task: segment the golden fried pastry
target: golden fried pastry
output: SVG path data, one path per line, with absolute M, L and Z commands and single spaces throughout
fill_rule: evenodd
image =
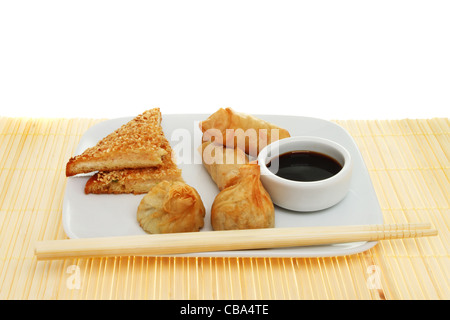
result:
M 85 193 L 104 194 L 117 194 L 128 193 L 139 194 L 148 193 L 153 186 L 164 180 L 171 181 L 179 181 L 183 182 L 181 169 L 177 166 L 172 157 L 172 150 L 167 140 L 162 143 L 162 148 L 168 153 L 163 159 L 163 163 L 156 167 L 133 169 L 127 169 L 104 172 L 99 172 L 92 176 L 87 182 L 85 186 Z
M 212 205 L 211 212 L 211 222 L 214 230 L 227 230 L 242 229 L 265 228 L 274 227 L 275 219 L 275 212 L 272 200 L 260 181 L 260 169 L 258 164 L 247 164 L 239 167 L 239 177 L 235 183 L 222 190 L 216 197 Z
M 101 140 L 93 147 L 87 149 L 80 155 L 70 158 L 66 166 L 66 176 L 72 176 L 81 173 L 87 173 L 95 171 L 108 171 L 119 170 L 127 168 L 140 168 L 157 166 L 162 164 L 162 157 L 168 153 L 162 146 L 165 139 L 161 125 L 161 114 L 159 108 L 155 108 L 146 111 L 121 127 Z
M 201 148 L 203 164 L 209 174 L 220 190 L 222 190 L 226 187 L 235 182 L 239 175 L 239 168 L 249 162 L 247 155 L 242 150 L 238 149 L 227 148 L 222 145 L 207 141 L 203 143 Z
M 162 181 L 156 185 L 143 197 L 137 210 L 137 220 L 145 232 L 154 234 L 161 233 L 191 232 L 198 231 L 204 226 L 205 209 L 200 196 L 194 188 L 182 182 L 174 181 Z
M 281 128 L 263 120 L 247 114 L 237 112 L 229 108 L 221 108 L 205 120 L 200 123 L 200 127 L 203 133 L 203 140 L 210 140 L 231 148 L 240 148 L 250 155 L 256 157 L 259 152 L 267 145 L 273 142 L 290 136 L 289 132 L 285 129 Z
M 106 172 L 98 172 L 88 180 L 85 186 L 85 193 L 102 194 L 122 194 L 126 193 L 141 194 L 148 193 L 153 186 L 164 180 L 171 181 L 179 181 L 183 182 L 180 169 L 175 166 L 164 164 L 162 166 L 156 167 L 137 169 L 128 169 Z

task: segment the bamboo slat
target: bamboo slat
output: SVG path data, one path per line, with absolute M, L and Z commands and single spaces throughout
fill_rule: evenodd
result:
M 64 173 L 66 161 L 73 153 L 82 134 L 100 119 L 41 119 L 0 117 L 0 244 L 0 299 L 375 299 L 450 299 L 449 269 L 449 185 L 450 123 L 448 118 L 428 119 L 377 120 L 337 120 L 355 139 L 366 163 L 381 206 L 385 223 L 430 223 L 440 232 L 438 237 L 382 241 L 370 250 L 349 256 L 317 258 L 252 258 L 230 257 L 209 258 L 191 257 L 141 257 L 73 258 L 49 261 L 37 261 L 34 255 L 34 243 L 44 240 L 61 240 L 66 238 L 61 223 L 61 212 L 66 180 Z

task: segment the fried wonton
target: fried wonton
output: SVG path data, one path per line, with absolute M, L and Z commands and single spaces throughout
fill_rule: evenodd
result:
M 156 234 L 163 233 L 192 232 L 199 231 L 204 225 L 205 208 L 198 192 L 192 187 L 183 182 L 177 181 L 162 181 L 156 185 L 143 197 L 137 210 L 137 219 L 141 227 L 148 233 Z
M 212 205 L 211 212 L 211 222 L 214 230 L 254 229 L 255 228 L 269 228 L 274 227 L 275 219 L 275 215 L 274 206 L 270 197 L 260 181 L 260 169 L 258 164 L 247 164 L 239 167 L 239 177 L 235 183 L 222 190 L 216 197 Z

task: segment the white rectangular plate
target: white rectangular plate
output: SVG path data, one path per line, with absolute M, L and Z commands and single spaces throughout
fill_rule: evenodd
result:
M 345 129 L 334 123 L 322 119 L 294 116 L 256 115 L 260 118 L 271 122 L 288 130 L 292 136 L 304 135 L 321 137 L 333 140 L 341 144 L 349 150 L 354 160 L 354 166 L 350 191 L 344 200 L 329 209 L 307 213 L 289 211 L 275 206 L 275 228 L 293 227 L 377 224 L 382 223 L 382 213 L 369 174 L 355 142 Z M 68 177 L 63 206 L 63 226 L 68 238 L 89 238 L 146 234 L 139 225 L 136 218 L 137 207 L 144 195 L 97 195 L 84 193 L 84 186 L 89 177 L 85 176 Z M 162 126 L 166 137 L 174 150 L 185 181 L 199 192 L 206 208 L 205 227 L 199 232 L 212 230 L 210 219 L 210 209 L 218 190 L 201 163 L 201 157 L 197 150 L 201 142 L 201 132 L 198 126 L 199 122 L 206 119 L 208 115 L 195 114 L 185 115 L 170 115 L 163 115 Z M 318 257 L 347 255 L 362 252 L 374 246 L 377 242 L 356 242 L 350 243 L 316 246 L 200 253 L 183 255 L 187 256 L 209 256 L 214 257 L 223 256 L 246 257 Z M 131 119 L 131 117 L 108 120 L 101 122 L 88 129 L 82 137 L 76 150 L 76 154 L 82 153 L 85 149 L 94 145 L 101 139 Z

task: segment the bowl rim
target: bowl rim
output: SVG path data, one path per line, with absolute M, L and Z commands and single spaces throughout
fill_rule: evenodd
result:
M 321 137 L 311 136 L 294 136 L 275 141 L 264 147 L 259 153 L 257 157 L 257 161 L 260 166 L 261 176 L 295 187 L 318 187 L 332 183 L 345 177 L 351 173 L 353 162 L 350 152 L 340 144 L 335 141 Z M 280 146 L 292 142 L 315 142 L 332 148 L 339 152 L 344 157 L 344 163 L 341 170 L 337 173 L 329 178 L 313 181 L 295 181 L 280 177 L 269 170 L 266 165 L 267 163 L 267 156 L 273 147 L 278 144 Z M 291 151 L 306 150 L 308 149 L 302 149 L 294 148 L 291 150 L 285 151 L 282 153 L 279 152 L 274 154 L 269 157 L 272 159 L 280 155 Z M 333 158 L 335 158 L 325 152 L 320 152 Z

